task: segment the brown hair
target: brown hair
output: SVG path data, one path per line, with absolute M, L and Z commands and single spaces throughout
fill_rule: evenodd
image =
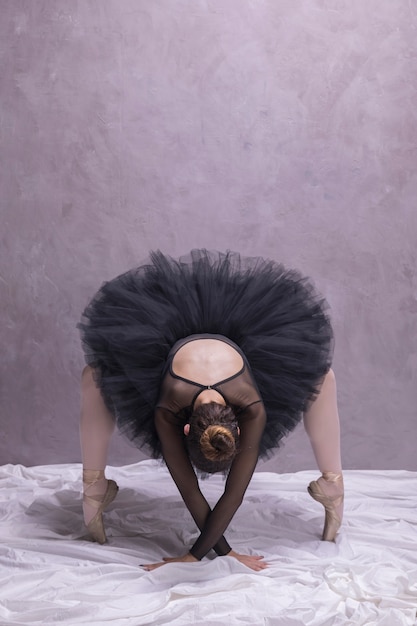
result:
M 238 424 L 234 413 L 231 407 L 212 402 L 205 404 L 201 404 L 193 413 L 190 420 L 190 428 L 189 435 L 185 438 L 190 458 L 195 467 L 205 473 L 213 473 L 227 470 L 231 463 L 237 451 L 238 437 Z

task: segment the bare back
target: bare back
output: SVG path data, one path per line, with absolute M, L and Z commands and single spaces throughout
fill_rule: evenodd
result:
M 216 392 L 222 397 L 224 402 L 238 410 L 244 410 L 247 406 L 256 402 L 261 402 L 260 396 L 243 353 L 238 346 L 223 336 L 205 334 L 186 337 L 175 344 L 168 358 L 161 385 L 157 407 L 167 409 L 172 413 L 177 414 L 184 409 L 192 411 L 196 400 L 200 394 L 207 390 L 211 393 Z
M 241 355 L 230 345 L 221 340 L 208 338 L 194 340 L 183 345 L 176 353 L 172 362 L 172 371 L 176 375 L 206 386 L 213 385 L 219 381 L 229 378 L 242 370 L 244 363 Z

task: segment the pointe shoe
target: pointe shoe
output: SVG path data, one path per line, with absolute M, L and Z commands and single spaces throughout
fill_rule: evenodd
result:
M 334 496 L 330 496 L 324 493 L 323 489 L 318 481 L 312 481 L 307 488 L 309 495 L 315 500 L 321 503 L 325 509 L 325 520 L 322 538 L 323 541 L 334 541 L 337 533 L 341 525 L 341 520 L 336 510 L 336 507 L 340 506 L 344 499 L 344 494 Z M 325 472 L 322 475 L 325 481 L 332 482 L 337 482 L 343 480 L 342 473 Z
M 107 488 L 104 495 L 95 495 L 89 496 L 83 493 L 83 500 L 98 511 L 86 526 L 93 540 L 101 544 L 106 543 L 107 539 L 104 527 L 102 514 L 105 509 L 112 502 L 116 496 L 118 491 L 118 487 L 114 480 L 107 480 Z M 104 470 L 83 470 L 83 481 L 87 489 L 104 477 Z

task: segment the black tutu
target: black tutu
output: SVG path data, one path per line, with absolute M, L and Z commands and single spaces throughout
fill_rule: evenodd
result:
M 154 458 L 161 457 L 161 450 L 153 419 L 154 409 L 158 399 L 161 378 L 169 351 L 179 339 L 196 334 L 206 333 L 223 335 L 235 342 L 244 352 L 266 408 L 267 422 L 259 454 L 265 457 L 300 420 L 309 403 L 317 393 L 317 387 L 331 365 L 333 337 L 325 301 L 317 294 L 308 279 L 293 270 L 288 270 L 278 263 L 260 258 L 248 258 L 232 252 L 223 253 L 195 250 L 187 257 L 177 261 L 158 252 L 151 253 L 149 264 L 131 270 L 104 284 L 84 311 L 80 327 L 87 362 L 95 371 L 96 381 L 109 408 L 116 416 L 119 429 L 139 447 L 145 446 Z

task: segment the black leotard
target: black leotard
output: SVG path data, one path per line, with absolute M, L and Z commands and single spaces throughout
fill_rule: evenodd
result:
M 257 463 L 260 443 L 266 422 L 265 410 L 245 356 L 238 346 L 222 335 L 202 334 L 187 337 L 177 342 L 170 351 L 164 373 L 160 394 L 155 413 L 155 424 L 162 447 L 164 459 L 185 503 L 201 532 L 190 551 L 196 558 L 201 559 L 213 548 L 220 555 L 227 554 L 231 549 L 223 534 L 241 503 Z M 197 477 L 190 461 L 184 444 L 183 429 L 184 420 L 179 417 L 184 411 L 191 413 L 196 399 L 201 392 L 209 388 L 215 389 L 235 411 L 240 429 L 239 450 L 230 468 L 223 494 L 212 511 L 200 490 Z M 175 355 L 181 347 L 191 341 L 205 338 L 221 340 L 230 345 L 242 356 L 243 366 L 240 371 L 226 379 L 210 385 L 190 380 L 175 374 L 172 368 L 172 362 Z

